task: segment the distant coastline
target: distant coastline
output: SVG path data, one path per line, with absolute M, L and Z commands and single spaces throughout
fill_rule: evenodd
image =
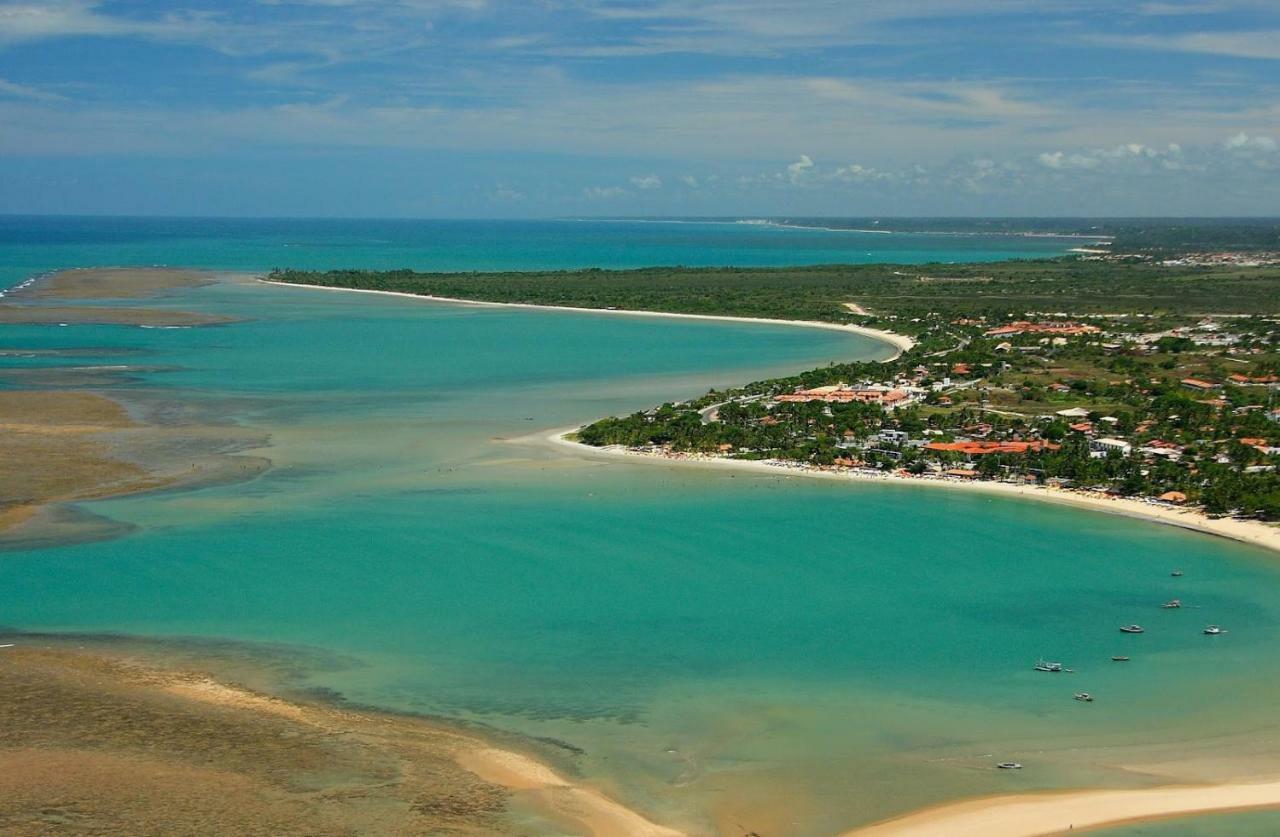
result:
M 1024 230 L 977 230 L 971 231 L 874 229 L 868 228 L 823 226 L 814 224 L 802 224 L 764 218 L 685 219 L 677 218 L 607 218 L 571 217 L 563 220 L 587 223 L 628 223 L 755 226 L 771 228 L 820 231 L 824 232 L 847 233 L 980 237 L 1038 238 L 1111 242 L 1116 236 L 1077 233 L 1043 232 Z
M 911 337 L 893 332 L 856 325 L 810 320 L 794 320 L 775 318 L 758 318 L 715 315 L 547 305 L 527 303 L 508 303 L 435 296 L 396 291 L 387 291 L 282 282 L 258 278 L 262 284 L 299 288 L 400 297 L 439 303 L 534 310 L 566 311 L 580 313 L 683 319 L 737 323 L 795 326 L 840 331 L 870 338 L 889 344 L 895 349 L 894 354 L 884 360 L 893 360 L 916 345 Z

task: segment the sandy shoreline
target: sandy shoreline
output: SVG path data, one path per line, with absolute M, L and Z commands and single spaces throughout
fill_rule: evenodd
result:
M 915 342 L 912 338 L 892 332 L 862 326 L 818 321 L 759 318 L 630 310 L 483 301 L 390 291 L 348 288 L 281 282 L 258 278 L 258 282 L 276 286 L 392 296 L 432 302 L 474 306 L 507 308 L 660 318 L 794 326 L 840 331 L 872 338 L 893 346 L 896 352 L 884 361 L 890 361 L 914 347 Z
M 1036 837 L 1108 826 L 1213 813 L 1223 813 L 1280 807 L 1280 780 L 1200 786 L 1170 786 L 1125 790 L 1088 790 L 1059 793 L 1032 793 L 982 798 L 941 805 L 845 833 L 842 837 L 933 837 L 940 834 L 950 837 Z
M 566 437 L 578 428 L 556 430 L 542 437 L 543 441 L 588 457 L 619 457 L 660 464 L 734 469 L 772 475 L 940 488 L 1043 501 L 1146 520 L 1226 538 L 1280 552 L 1280 528 L 1260 522 L 1227 518 L 1213 519 L 1199 511 L 1069 490 L 983 481 L 900 476 L 878 472 L 845 470 L 826 471 L 770 461 L 729 459 L 707 455 L 671 456 L 627 449 L 615 446 L 599 448 L 573 441 Z M 524 437 L 535 442 L 537 437 Z
M 186 665 L 161 643 L 106 641 L 84 636 L 0 634 L 0 697 L 6 722 L 0 729 L 0 827 L 5 834 L 42 834 L 58 830 L 68 809 L 75 812 L 75 823 L 94 833 L 412 834 L 429 833 L 490 834 L 524 833 L 527 827 L 510 821 L 509 801 L 545 820 L 550 831 L 614 837 L 680 837 L 680 831 L 660 826 L 587 784 L 568 779 L 541 758 L 473 732 L 429 719 L 328 703 L 278 697 Z M 243 674 L 271 679 L 271 663 L 241 660 Z

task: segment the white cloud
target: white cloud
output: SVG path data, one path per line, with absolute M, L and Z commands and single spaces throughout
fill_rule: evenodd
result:
M 1251 136 L 1243 132 L 1241 132 L 1229 138 L 1224 143 L 1224 147 L 1229 150 L 1236 151 L 1254 151 L 1266 153 L 1276 152 L 1280 146 L 1273 138 L 1265 136 Z
M 814 167 L 814 162 L 808 155 L 802 154 L 797 160 L 787 166 L 787 175 L 792 183 L 798 183 L 804 180 L 809 173 Z
M 1096 43 L 1119 47 L 1132 47 L 1157 50 L 1222 55 L 1234 57 L 1267 60 L 1280 60 L 1280 29 L 1255 29 L 1257 30 L 1204 32 L 1175 35 L 1105 36 L 1089 38 Z
M 517 189 L 506 186 L 497 186 L 489 194 L 489 198 L 495 202 L 508 203 L 515 203 L 523 201 L 528 197 L 525 193 Z
M 0 97 L 6 96 L 15 98 L 46 102 L 63 101 L 65 97 L 33 87 L 16 83 L 0 78 Z
M 619 187 L 587 187 L 582 190 L 582 196 L 589 200 L 607 200 L 617 198 L 622 196 L 628 194 L 626 190 Z
M 153 20 L 140 20 L 102 14 L 98 10 L 102 3 L 89 0 L 48 0 L 44 2 L 0 3 L 0 44 L 63 37 L 106 36 L 137 36 L 181 40 L 208 36 L 219 28 L 210 15 L 193 12 L 171 12 Z
M 832 175 L 834 179 L 846 182 L 863 182 L 892 179 L 892 174 L 859 164 L 852 164 L 836 168 Z
M 680 182 L 686 186 L 694 189 L 699 188 L 700 184 L 698 178 L 691 175 L 685 175 L 680 178 Z
M 629 179 L 632 185 L 641 190 L 652 190 L 661 188 L 662 184 L 661 178 L 656 175 L 650 174 L 651 175 L 634 176 Z

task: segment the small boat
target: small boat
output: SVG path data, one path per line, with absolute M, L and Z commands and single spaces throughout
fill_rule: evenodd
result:
M 1022 764 L 1015 762 L 1003 762 L 997 764 L 996 767 L 1000 769 L 1013 770 L 1022 769 Z
M 1117 655 L 1110 658 L 1114 662 L 1125 662 L 1130 661 L 1130 656 Z
M 1144 633 L 1145 629 L 1136 624 L 1130 624 L 1132 625 L 1123 626 L 1118 629 L 1122 632 L 1136 634 Z
M 1215 625 L 1209 625 L 1204 628 L 1203 633 L 1206 635 L 1218 635 L 1226 632 L 1223 629 Z
M 1180 599 L 1173 599 L 1161 605 L 1162 609 L 1175 609 L 1183 607 Z
M 1171 572 L 1171 577 L 1181 577 L 1185 574 L 1180 570 L 1175 570 Z
M 1039 660 L 1035 663 L 1034 670 L 1042 672 L 1052 672 L 1056 673 L 1063 671 L 1062 663 L 1058 662 L 1051 662 L 1043 660 Z
M 1085 702 L 1093 702 L 1094 698 L 1090 693 L 1084 692 L 1074 694 L 1074 699 L 1078 701 Z

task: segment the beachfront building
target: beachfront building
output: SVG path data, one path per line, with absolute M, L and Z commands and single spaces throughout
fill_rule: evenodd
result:
M 1066 337 L 1100 333 L 1101 329 L 1096 326 L 1072 322 L 1045 322 L 1037 323 L 1026 321 L 1018 321 L 991 329 L 985 332 L 987 337 L 1008 336 L 1027 334 L 1049 335 L 1051 337 Z
M 877 404 L 887 409 L 896 409 L 919 400 L 920 391 L 913 388 L 894 387 L 883 385 L 873 385 L 857 388 L 842 384 L 838 384 L 808 389 L 803 389 L 787 394 L 777 395 L 775 400 L 780 403 L 809 403 L 813 402 L 834 403 L 856 403 Z
M 1132 449 L 1132 445 L 1128 442 L 1120 439 L 1110 438 L 1099 438 L 1090 440 L 1090 446 L 1091 456 L 1097 458 L 1104 457 L 1112 453 L 1118 453 L 1124 456 L 1128 456 Z
M 1053 443 L 1041 440 L 1009 442 L 983 441 L 931 442 L 924 445 L 925 451 L 959 453 L 969 456 L 982 456 L 996 454 L 1023 454 L 1059 450 L 1061 446 Z

